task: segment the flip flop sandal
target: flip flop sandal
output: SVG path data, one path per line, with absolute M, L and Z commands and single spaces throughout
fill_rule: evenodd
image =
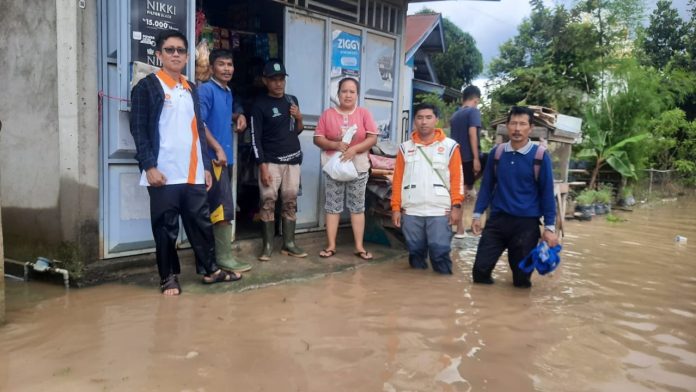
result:
M 234 282 L 242 279 L 242 275 L 237 275 L 233 273 L 230 273 L 220 268 L 219 272 L 213 274 L 212 276 L 204 277 L 202 282 L 205 284 L 211 284 L 229 282 Z
M 357 251 L 359 252 L 355 252 L 354 255 L 364 260 L 371 260 L 373 259 L 373 255 L 370 252 L 366 251 L 361 251 L 363 252 Z
M 323 249 L 322 251 L 323 253 L 320 252 L 319 256 L 322 258 L 328 258 L 332 257 L 336 254 L 336 250 L 334 249 Z
M 169 277 L 164 280 L 160 282 L 160 287 L 161 293 L 163 293 L 167 290 L 176 289 L 178 290 L 178 294 L 174 294 L 171 296 L 176 296 L 181 294 L 182 290 L 180 285 L 178 281 L 178 277 L 175 275 L 170 275 Z

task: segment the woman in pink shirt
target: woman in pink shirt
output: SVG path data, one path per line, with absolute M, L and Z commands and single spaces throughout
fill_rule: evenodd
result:
M 378 128 L 369 111 L 358 106 L 359 92 L 359 83 L 356 79 L 348 77 L 341 80 L 338 85 L 338 93 L 339 107 L 328 109 L 322 113 L 315 132 L 314 143 L 322 149 L 321 156 L 322 168 L 334 153 L 343 152 L 342 161 L 352 160 L 359 175 L 357 179 L 346 182 L 335 181 L 324 172 L 325 186 L 325 200 L 327 243 L 326 248 L 320 252 L 320 257 L 328 258 L 336 254 L 336 240 L 340 216 L 344 207 L 344 201 L 351 214 L 351 224 L 354 236 L 355 248 L 355 255 L 365 260 L 373 259 L 373 255 L 364 248 L 363 241 L 365 222 L 365 192 L 370 165 L 367 151 L 377 142 Z M 351 143 L 347 144 L 341 141 L 345 131 L 354 125 L 358 126 Z

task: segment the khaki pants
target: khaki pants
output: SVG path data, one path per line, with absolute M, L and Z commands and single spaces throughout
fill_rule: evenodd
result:
M 283 219 L 296 221 L 297 199 L 300 183 L 300 178 L 301 168 L 299 164 L 280 164 L 268 163 L 268 169 L 272 177 L 272 183 L 267 187 L 264 186 L 259 177 L 259 186 L 261 202 L 260 219 L 264 222 L 269 222 L 274 221 L 275 204 L 278 198 L 279 189 L 282 202 L 281 215 Z

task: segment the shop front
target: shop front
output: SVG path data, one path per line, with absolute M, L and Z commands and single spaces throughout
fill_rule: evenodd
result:
M 379 127 L 381 140 L 400 141 L 403 136 L 400 93 L 404 89 L 400 77 L 403 52 L 401 40 L 406 11 L 406 0 L 398 3 L 381 0 L 274 1 L 270 0 L 212 0 L 112 1 L 100 0 L 99 4 L 98 27 L 99 37 L 99 67 L 101 130 L 100 208 L 101 258 L 109 258 L 149 252 L 154 248 L 150 227 L 147 191 L 138 185 L 138 167 L 133 157 L 135 149 L 129 131 L 129 97 L 134 61 L 158 66 L 154 53 L 154 38 L 160 29 L 177 28 L 189 37 L 191 58 L 188 76 L 195 79 L 194 49 L 199 45 L 230 50 L 234 53 L 235 73 L 231 85 L 236 99 L 248 111 L 256 95 L 265 93 L 260 78 L 262 65 L 271 58 L 283 59 L 288 72 L 287 93 L 297 96 L 304 118 L 305 130 L 300 136 L 303 152 L 301 196 L 298 201 L 298 228 L 305 231 L 323 228 L 323 192 L 319 150 L 313 143 L 314 130 L 321 112 L 334 104 L 338 79 L 347 76 L 357 77 L 361 83 L 360 104 L 371 111 Z M 237 203 L 236 238 L 252 238 L 257 236 L 258 192 L 256 166 L 253 161 L 248 132 L 237 137 L 235 190 Z M 185 245 L 183 233 L 180 242 Z

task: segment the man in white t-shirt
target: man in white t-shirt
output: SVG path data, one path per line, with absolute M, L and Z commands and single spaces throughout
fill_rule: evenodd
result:
M 152 228 L 156 247 L 156 256 L 162 294 L 170 296 L 181 294 L 181 288 L 178 279 L 180 265 L 176 248 L 180 216 L 194 252 L 199 272 L 204 274 L 203 283 L 208 284 L 240 280 L 241 275 L 222 270 L 216 265 L 214 239 L 207 201 L 207 190 L 211 184 L 210 163 L 195 85 L 185 79 L 182 74 L 188 60 L 188 43 L 186 37 L 178 31 L 168 30 L 161 33 L 156 42 L 156 54 L 163 68 L 155 74 L 151 74 L 139 81 L 132 91 L 130 129 L 136 145 L 136 158 L 142 173 L 139 185 L 148 187 Z

